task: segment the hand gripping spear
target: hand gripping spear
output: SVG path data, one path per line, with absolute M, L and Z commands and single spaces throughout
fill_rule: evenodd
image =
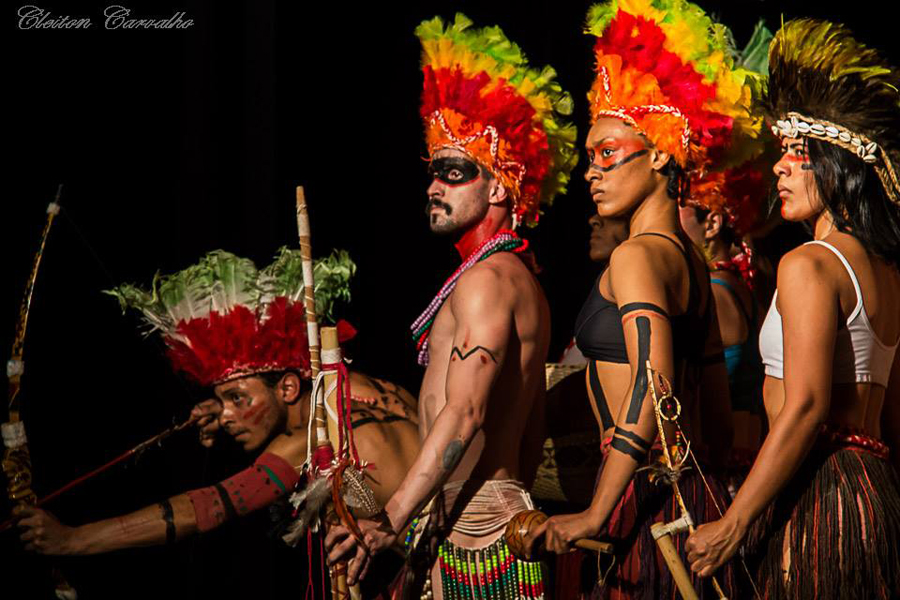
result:
M 324 375 L 327 400 L 320 397 L 315 384 L 312 397 L 316 438 L 316 448 L 313 460 L 313 472 L 321 476 L 332 467 L 336 453 L 331 439 L 341 440 L 338 456 L 342 456 L 346 448 L 347 436 L 341 436 L 342 419 L 337 415 L 342 414 L 337 401 L 338 366 L 342 359 L 335 327 L 325 327 L 322 331 L 322 352 L 329 370 Z M 313 265 L 311 248 L 309 219 L 303 186 L 298 186 L 296 192 L 297 218 L 304 284 L 304 299 L 306 311 L 312 381 L 316 382 L 322 367 L 320 353 L 319 330 L 315 302 Z M 347 586 L 347 562 L 340 562 L 333 566 L 330 572 L 332 600 L 344 600 L 362 598 L 358 585 Z M 343 504 L 339 497 L 326 507 L 326 523 L 336 522 L 335 503 Z

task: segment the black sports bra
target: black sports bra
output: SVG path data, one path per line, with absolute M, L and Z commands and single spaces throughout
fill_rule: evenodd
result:
M 603 297 L 598 289 L 602 272 L 593 286 L 575 322 L 575 337 L 577 346 L 586 357 L 592 360 L 589 366 L 594 367 L 593 361 L 627 364 L 628 360 L 622 324 L 617 304 Z M 695 270 L 686 248 L 690 242 L 678 235 L 680 244 L 667 235 L 652 232 L 635 235 L 653 235 L 666 239 L 676 245 L 686 261 L 689 278 L 689 298 L 685 313 L 668 317 L 672 330 L 674 361 L 677 366 L 683 361 L 700 366 L 703 355 L 710 319 L 709 294 L 706 309 L 699 315 L 700 294 Z M 600 389 L 597 373 L 589 373 L 592 384 L 596 380 L 597 386 L 591 385 L 600 410 L 604 428 L 614 427 L 614 423 Z M 680 380 L 676 385 L 676 392 L 681 386 Z M 709 277 L 703 279 L 709 287 Z

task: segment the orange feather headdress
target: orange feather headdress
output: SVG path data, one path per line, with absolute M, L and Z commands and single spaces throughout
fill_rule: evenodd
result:
M 738 136 L 759 137 L 762 118 L 751 113 L 753 75 L 749 71 L 735 66 L 729 49 L 730 35 L 724 25 L 716 24 L 697 6 L 684 0 L 611 0 L 592 7 L 588 14 L 586 32 L 597 36 L 594 48 L 597 76 L 588 95 L 592 122 L 602 117 L 618 118 L 631 125 L 659 149 L 670 154 L 683 168 L 705 168 L 712 164 L 727 165 L 741 162 L 741 149 L 732 144 Z
M 560 117 L 572 113 L 572 99 L 554 79 L 555 71 L 549 66 L 539 69 L 530 68 L 520 48 L 508 39 L 499 27 L 472 28 L 472 21 L 458 13 L 453 24 L 446 24 L 438 17 L 420 24 L 415 32 L 422 44 L 422 66 L 424 81 L 421 110 L 429 153 L 445 148 L 458 149 L 482 165 L 504 185 L 511 199 L 515 222 L 537 223 L 541 203 L 549 205 L 557 194 L 563 193 L 578 157 L 575 147 L 576 128 Z

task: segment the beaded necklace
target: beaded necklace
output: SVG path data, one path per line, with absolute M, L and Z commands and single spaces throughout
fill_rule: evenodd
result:
M 475 251 L 470 254 L 444 284 L 426 309 L 411 326 L 412 336 L 418 351 L 418 363 L 423 366 L 427 366 L 429 358 L 428 347 L 428 340 L 435 317 L 445 301 L 453 291 L 462 274 L 477 263 L 498 252 L 509 251 L 516 253 L 522 253 L 528 248 L 528 242 L 518 237 L 514 231 L 507 229 L 501 229 L 493 236 L 484 241 Z

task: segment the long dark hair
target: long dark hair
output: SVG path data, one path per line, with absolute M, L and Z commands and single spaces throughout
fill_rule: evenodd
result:
M 872 253 L 894 266 L 900 266 L 900 208 L 889 199 L 879 178 L 873 167 L 851 152 L 830 143 L 812 138 L 805 138 L 806 145 L 814 175 L 818 194 L 826 209 L 830 212 L 838 230 L 854 236 Z

